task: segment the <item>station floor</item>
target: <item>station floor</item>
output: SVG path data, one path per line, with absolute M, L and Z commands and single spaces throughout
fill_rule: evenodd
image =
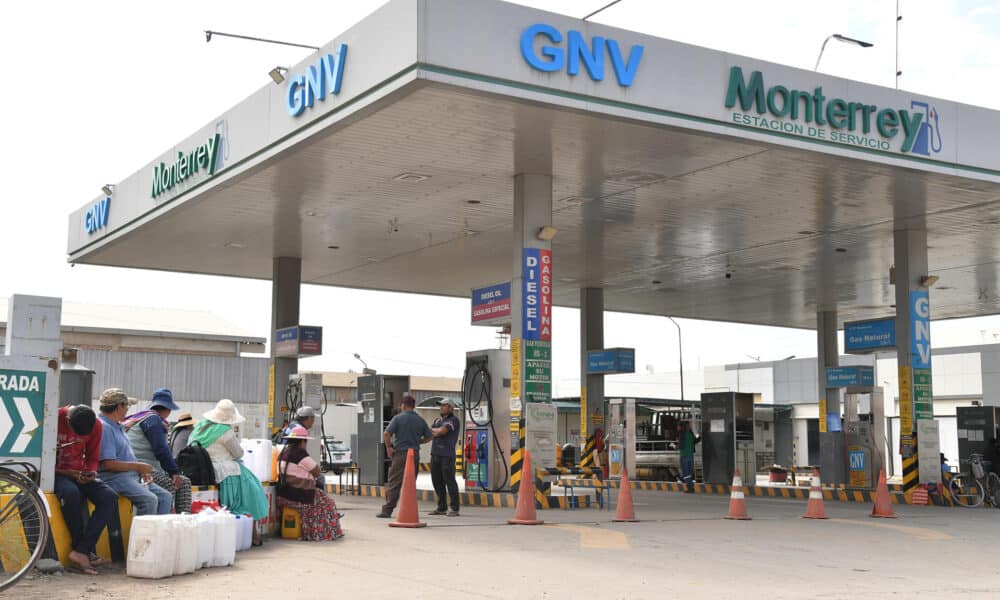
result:
M 871 519 L 868 505 L 827 502 L 828 521 L 801 520 L 805 502 L 752 497 L 746 502 L 752 521 L 723 521 L 729 498 L 706 495 L 635 493 L 636 511 L 641 523 L 611 523 L 612 514 L 594 509 L 538 511 L 545 526 L 519 527 L 504 525 L 512 510 L 464 507 L 460 518 L 422 516 L 429 526 L 423 529 L 392 529 L 375 516 L 379 499 L 336 496 L 348 535 L 341 541 L 324 544 L 270 540 L 262 547 L 238 554 L 234 567 L 198 571 L 194 574 L 156 581 L 128 579 L 118 567 L 103 567 L 99 577 L 77 575 L 47 576 L 22 583 L 12 592 L 20 599 L 104 597 L 109 600 L 211 598 L 219 600 L 293 597 L 422 598 L 446 599 L 711 597 L 716 598 L 845 598 L 864 593 L 995 598 L 1000 585 L 1000 510 L 896 506 L 898 519 Z M 422 515 L 434 506 L 421 504 Z

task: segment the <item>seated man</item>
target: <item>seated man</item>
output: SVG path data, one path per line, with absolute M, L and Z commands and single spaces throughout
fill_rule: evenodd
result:
M 85 574 L 96 575 L 95 567 L 104 561 L 95 554 L 97 540 L 110 519 L 117 502 L 117 494 L 104 483 L 96 479 L 102 438 L 102 426 L 91 407 L 83 405 L 61 407 L 58 412 L 57 453 L 55 470 L 54 491 L 60 502 L 64 519 L 70 534 L 72 546 L 68 557 L 75 567 Z M 84 503 L 87 499 L 94 504 L 94 510 L 84 525 Z
M 191 504 L 191 481 L 180 472 L 167 440 L 168 418 L 171 412 L 180 408 L 173 402 L 171 390 L 164 388 L 155 391 L 148 410 L 129 415 L 122 424 L 127 434 L 137 460 L 153 467 L 153 481 L 162 488 L 174 492 L 174 510 L 178 513 L 190 512 Z
M 171 493 L 152 482 L 152 465 L 137 461 L 121 422 L 125 417 L 129 406 L 135 404 L 136 400 L 128 397 L 121 389 L 112 388 L 104 391 L 100 397 L 100 417 L 103 427 L 101 444 L 99 477 L 112 489 L 132 502 L 139 516 L 153 514 L 168 514 L 172 508 L 173 498 Z

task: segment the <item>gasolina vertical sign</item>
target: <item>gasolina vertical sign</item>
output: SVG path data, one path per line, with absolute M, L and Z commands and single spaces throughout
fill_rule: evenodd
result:
M 41 372 L 10 370 L 0 370 L 0 458 L 40 458 L 42 453 L 42 432 L 41 427 L 44 415 L 45 389 L 46 374 Z

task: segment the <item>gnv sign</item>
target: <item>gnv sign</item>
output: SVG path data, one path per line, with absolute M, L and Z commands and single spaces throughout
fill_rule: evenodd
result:
M 594 35 L 589 44 L 579 31 L 571 30 L 567 33 L 567 47 L 556 46 L 564 40 L 561 32 L 552 26 L 545 24 L 534 24 L 525 29 L 521 35 L 520 46 L 522 57 L 534 69 L 545 72 L 553 72 L 565 69 L 568 74 L 574 76 L 580 73 L 581 63 L 592 80 L 601 82 L 604 78 L 605 61 L 605 48 L 611 61 L 619 86 L 628 87 L 632 84 L 644 51 L 644 46 L 636 44 L 631 47 L 626 60 L 617 41 Z M 535 40 L 539 37 L 552 44 L 543 44 L 536 51 Z
M 85 231 L 91 235 L 108 224 L 111 199 L 109 196 L 96 203 L 86 211 L 84 218 L 84 223 Z
M 291 117 L 296 117 L 302 114 L 306 108 L 312 108 L 316 100 L 324 101 L 328 93 L 333 96 L 339 95 L 341 89 L 348 44 L 341 43 L 335 53 L 328 53 L 320 58 L 317 63 L 308 67 L 304 74 L 292 77 L 289 81 L 286 92 L 286 111 Z
M 924 290 L 910 291 L 911 327 L 911 366 L 915 369 L 931 369 L 931 353 L 929 323 L 930 317 L 928 292 Z

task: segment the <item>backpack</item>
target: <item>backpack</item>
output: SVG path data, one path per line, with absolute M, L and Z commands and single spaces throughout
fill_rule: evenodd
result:
M 216 485 L 216 478 L 211 459 L 207 452 L 199 443 L 195 442 L 181 450 L 176 459 L 176 463 L 183 474 L 189 478 L 193 486 L 209 486 Z

